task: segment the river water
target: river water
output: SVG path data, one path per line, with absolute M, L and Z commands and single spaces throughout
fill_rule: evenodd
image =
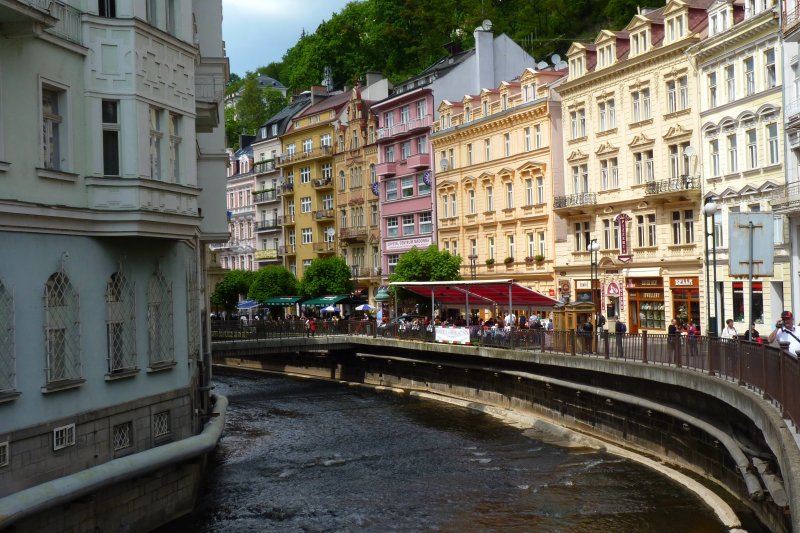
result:
M 638 464 L 591 450 L 562 449 L 528 438 L 522 430 L 506 426 L 487 415 L 431 401 L 328 382 L 265 376 L 232 375 L 215 377 L 216 391 L 230 399 L 226 427 L 195 513 L 165 527 L 163 531 L 223 532 L 474 531 L 531 532 L 682 532 L 705 533 L 726 531 L 697 496 Z

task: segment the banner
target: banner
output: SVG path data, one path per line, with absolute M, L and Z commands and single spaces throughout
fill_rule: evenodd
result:
M 470 344 L 470 334 L 468 328 L 445 328 L 437 327 L 435 330 L 435 341 L 440 342 L 459 344 Z

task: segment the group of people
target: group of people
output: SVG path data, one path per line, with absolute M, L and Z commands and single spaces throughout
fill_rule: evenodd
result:
M 763 343 L 763 340 L 756 328 L 755 322 L 751 323 L 750 327 L 743 336 L 740 336 L 735 327 L 732 319 L 726 320 L 726 325 L 721 332 L 720 337 L 735 340 L 739 339 L 751 342 Z

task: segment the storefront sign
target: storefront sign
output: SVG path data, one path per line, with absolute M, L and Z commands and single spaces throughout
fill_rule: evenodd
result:
M 591 288 L 591 280 L 576 280 L 576 289 L 579 290 L 583 289 L 586 290 L 590 290 Z
M 619 297 L 620 295 L 620 289 L 619 285 L 615 282 L 610 282 L 607 287 L 606 292 L 607 296 L 612 297 Z
M 663 287 L 663 282 L 661 278 L 627 278 L 627 284 L 628 288 L 640 288 L 659 287 Z
M 640 294 L 640 298 L 652 299 L 656 299 L 658 300 L 663 299 L 663 293 L 659 292 L 644 292 Z
M 614 220 L 619 225 L 620 231 L 620 256 L 628 256 L 627 228 L 627 224 L 631 221 L 631 217 L 625 213 L 621 213 L 616 216 Z
M 670 280 L 670 286 L 673 288 L 699 288 L 699 277 L 671 277 Z
M 278 257 L 276 248 L 271 250 L 257 250 L 255 254 L 255 259 L 275 259 Z
M 553 289 L 549 289 L 549 295 L 551 298 L 555 298 L 556 296 L 556 291 Z
M 389 241 L 385 243 L 387 251 L 406 250 L 413 247 L 422 248 L 426 248 L 432 244 L 432 237 L 422 237 Z

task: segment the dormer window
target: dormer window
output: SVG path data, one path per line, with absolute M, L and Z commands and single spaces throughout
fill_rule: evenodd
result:
M 488 100 L 483 100 L 482 105 L 483 116 L 485 117 L 488 116 L 489 112 L 489 109 Z
M 648 51 L 649 45 L 649 30 L 645 29 L 632 35 L 630 40 L 631 44 L 632 55 L 639 55 L 644 53 Z
M 584 57 L 576 57 L 578 58 L 571 59 L 569 63 L 569 68 L 570 78 L 574 79 L 584 74 Z
M 508 96 L 507 94 L 503 94 L 501 97 L 501 101 L 502 109 L 503 111 L 507 110 L 508 106 Z
M 687 27 L 685 14 L 680 14 L 668 20 L 667 21 L 667 35 L 670 42 L 674 42 L 683 38 L 686 36 L 686 29 Z
M 464 111 L 464 118 L 465 122 L 469 122 L 472 120 L 471 111 L 471 107 L 469 106 L 465 106 Z
M 598 65 L 600 68 L 607 67 L 613 64 L 614 54 L 614 46 L 611 44 L 602 47 L 598 49 Z

